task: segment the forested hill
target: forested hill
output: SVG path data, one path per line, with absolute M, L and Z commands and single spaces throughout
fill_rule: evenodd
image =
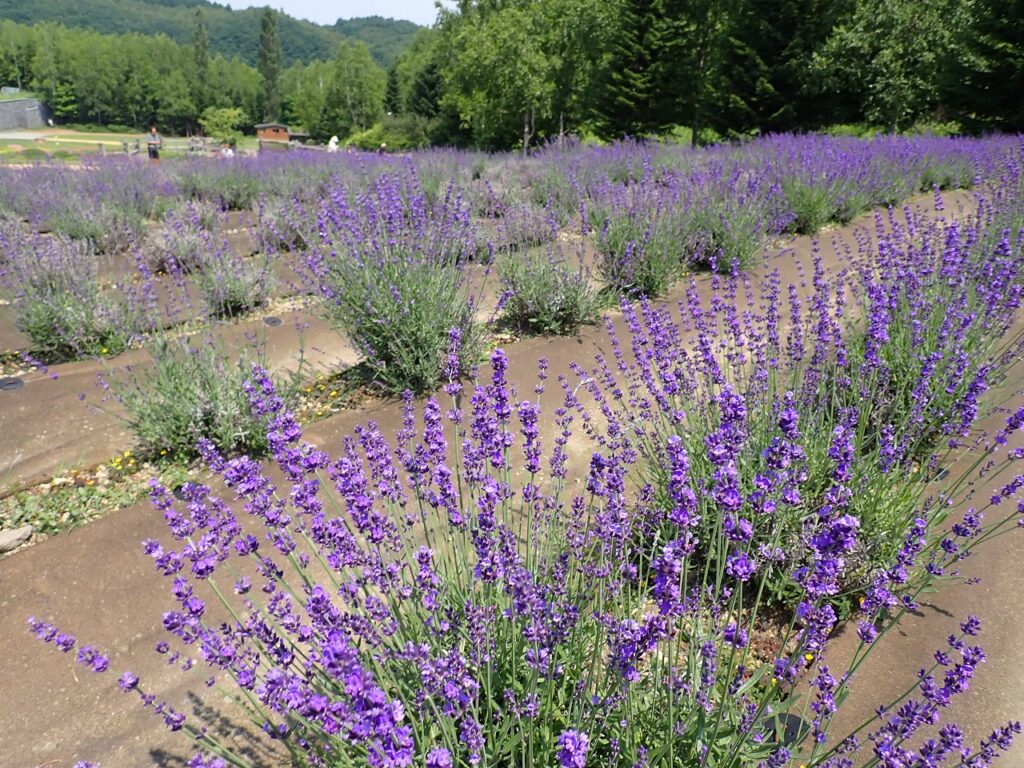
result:
M 164 34 L 181 44 L 190 44 L 195 24 L 195 8 L 200 7 L 208 32 L 211 52 L 230 58 L 237 55 L 250 64 L 256 64 L 259 38 L 261 8 L 253 8 L 237 10 L 205 0 L 0 0 L 0 18 L 26 24 L 53 21 L 72 27 L 88 28 L 103 33 L 121 33 Z M 333 60 L 341 40 L 363 40 L 378 64 L 388 68 L 410 42 L 419 27 L 412 22 L 374 17 L 341 20 L 332 26 L 323 26 L 282 14 L 278 16 L 279 31 L 286 65 L 298 61 L 308 62 L 316 59 Z

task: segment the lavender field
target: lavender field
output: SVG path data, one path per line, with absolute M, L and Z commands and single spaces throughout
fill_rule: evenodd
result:
M 402 156 L 301 152 L 153 163 L 127 158 L 0 170 L 0 513 L 2 640 L 9 651 L 0 732 L 13 734 L 10 765 L 371 766 L 811 768 L 978 766 L 1019 761 L 1020 691 L 984 668 L 1018 669 L 1015 546 L 1024 505 L 1021 299 L 1024 295 L 1024 142 L 1019 138 L 777 136 L 698 149 L 629 140 L 601 147 L 551 145 L 527 157 L 435 149 Z M 990 621 L 1000 654 L 984 651 Z

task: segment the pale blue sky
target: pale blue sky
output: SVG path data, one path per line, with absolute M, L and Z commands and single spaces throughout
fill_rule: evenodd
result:
M 425 26 L 432 25 L 436 17 L 436 10 L 433 0 L 357 0 L 346 2 L 335 2 L 320 0 L 220 0 L 234 9 L 256 6 L 261 7 L 267 5 L 283 11 L 292 16 L 323 24 L 332 24 L 339 18 L 348 18 L 370 16 L 374 15 L 399 19 L 406 19 Z

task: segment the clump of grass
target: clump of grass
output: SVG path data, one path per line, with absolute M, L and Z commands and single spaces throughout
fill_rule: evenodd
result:
M 126 451 L 105 464 L 93 469 L 72 471 L 36 487 L 10 495 L 0 501 L 0 528 L 14 528 L 30 524 L 37 534 L 51 535 L 73 528 L 114 511 L 146 500 L 154 476 L 169 487 L 176 487 L 191 476 L 188 466 L 180 462 L 137 462 L 130 451 Z

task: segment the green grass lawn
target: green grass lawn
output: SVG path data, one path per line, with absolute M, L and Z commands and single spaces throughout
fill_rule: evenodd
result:
M 32 99 L 37 98 L 36 94 L 31 92 L 23 91 L 16 94 L 0 94 L 0 101 L 9 101 L 23 99 Z
M 129 146 L 129 150 L 134 151 L 138 139 L 140 155 L 146 152 L 146 131 L 119 132 L 115 131 L 78 131 L 58 127 L 52 128 L 18 129 L 18 135 L 30 135 L 37 138 L 0 139 L 0 164 L 32 163 L 51 160 L 77 163 L 84 155 L 109 154 L 122 154 L 125 141 Z M 188 137 L 164 136 L 162 155 L 166 157 L 184 156 L 189 145 Z M 255 136 L 242 136 L 235 150 L 241 153 L 254 153 L 258 151 L 259 141 Z M 216 142 L 207 142 L 212 152 L 217 148 Z
M 135 141 L 138 140 L 141 154 L 146 151 L 146 133 L 142 131 L 122 132 L 98 132 L 70 131 L 63 129 L 40 128 L 19 130 L 20 134 L 33 134 L 39 137 L 34 139 L 0 139 L 0 163 L 36 162 L 48 158 L 60 160 L 77 159 L 84 155 L 94 155 L 101 151 L 108 154 L 118 154 L 123 152 L 124 142 L 128 143 L 130 150 L 134 150 Z M 186 137 L 163 136 L 163 153 L 168 156 L 184 155 L 190 140 Z M 244 136 L 239 143 L 237 149 L 242 152 L 255 152 L 258 148 L 257 137 Z

